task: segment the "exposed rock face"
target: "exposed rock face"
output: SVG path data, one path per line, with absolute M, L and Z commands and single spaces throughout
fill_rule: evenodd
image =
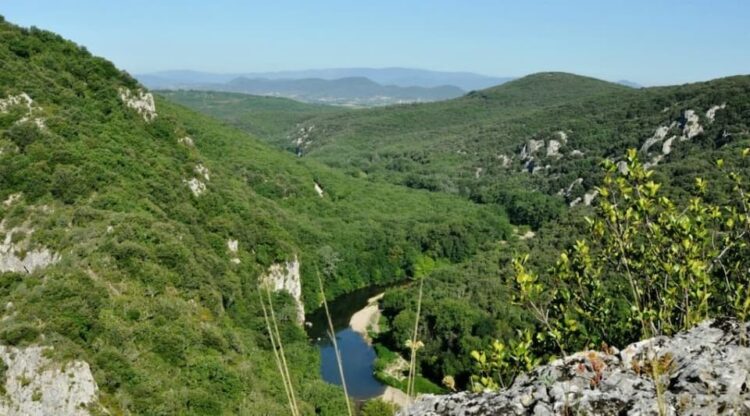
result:
M 266 284 L 270 286 L 273 291 L 285 291 L 289 293 L 295 301 L 297 308 L 297 321 L 300 325 L 304 324 L 304 305 L 302 301 L 302 294 L 300 268 L 300 264 L 296 256 L 293 260 L 288 262 L 272 264 L 265 275 L 261 276 L 261 284 Z
M 239 244 L 238 240 L 234 239 L 231 239 L 227 241 L 227 247 L 231 255 L 230 261 L 234 264 L 240 264 L 241 262 L 237 255 L 238 253 Z
M 558 158 L 562 157 L 561 153 L 559 152 L 560 146 L 561 148 L 562 143 L 556 140 L 550 140 L 547 146 L 547 151 L 546 153 L 547 157 L 554 157 Z
M 501 162 L 501 166 L 505 168 L 509 167 L 513 159 L 504 154 L 500 154 L 495 157 Z
M 20 106 L 25 107 L 26 111 L 23 117 L 15 122 L 20 123 L 30 122 L 37 126 L 38 129 L 46 129 L 45 119 L 41 117 L 35 116 L 42 109 L 36 105 L 32 98 L 27 93 L 21 93 L 17 95 L 11 95 L 4 99 L 0 99 L 0 113 L 7 113 L 14 107 Z
M 744 324 L 728 321 L 707 321 L 687 332 L 681 333 L 672 338 L 658 337 L 630 345 L 621 351 L 611 350 L 605 353 L 597 351 L 581 352 L 540 367 L 527 375 L 519 376 L 510 388 L 501 392 L 473 394 L 466 392 L 441 396 L 424 395 L 408 408 L 401 411 L 398 415 L 449 416 L 531 415 L 659 415 L 655 380 L 650 366 L 657 365 L 664 370 L 656 379 L 663 388 L 663 402 L 666 415 L 749 415 L 750 409 L 750 347 L 741 341 L 742 334 L 750 330 L 750 325 Z
M 50 415 L 73 416 L 90 416 L 89 408 L 97 403 L 97 386 L 88 364 L 82 361 L 67 362 L 64 366 L 53 362 L 43 354 L 49 348 L 36 346 L 21 348 L 0 346 L 0 358 L 7 368 L 0 382 L 4 384 L 6 393 L 0 396 L 0 414 L 10 416 L 46 416 Z
M 59 261 L 60 256 L 43 247 L 31 248 L 29 238 L 35 230 L 23 225 L 11 228 L 6 230 L 4 221 L 0 223 L 0 232 L 5 232 L 5 237 L 0 246 L 0 272 L 7 272 L 30 273 L 38 269 L 44 268 Z
M 197 164 L 194 169 L 195 173 L 203 177 L 206 181 L 210 181 L 210 171 L 204 165 L 200 164 Z
M 721 105 L 715 105 L 708 109 L 706 113 L 706 118 L 710 121 L 708 122 L 712 122 L 715 120 L 715 116 L 717 111 L 726 108 L 726 103 L 722 103 Z
M 653 136 L 647 139 L 644 143 L 641 148 L 641 152 L 648 152 L 651 146 L 663 140 L 666 136 L 669 131 L 673 126 L 673 125 L 669 126 L 661 126 L 657 128 Z
M 194 196 L 198 197 L 204 193 L 207 189 L 205 183 L 196 178 L 192 178 L 189 180 L 184 180 L 184 183 L 186 183 L 191 191 L 194 195 Z
M 316 125 L 304 126 L 304 125 L 299 127 L 299 128 L 291 138 L 292 143 L 296 146 L 296 152 L 298 156 L 302 155 L 303 151 L 308 145 L 312 143 L 310 136 Z
M 319 196 L 320 197 L 322 198 L 324 196 L 324 192 L 321 186 L 316 182 L 314 182 L 314 189 Z
M 134 92 L 126 88 L 119 88 L 119 94 L 120 98 L 127 107 L 133 109 L 141 115 L 146 122 L 152 122 L 157 116 L 156 108 L 153 96 L 152 94 L 143 90 L 139 89 Z
M 703 127 L 699 123 L 699 117 L 697 113 L 693 110 L 686 110 L 683 115 L 680 121 L 680 126 L 682 130 L 682 136 L 679 140 L 687 140 L 691 139 L 699 134 L 703 133 Z
M 179 139 L 178 138 L 178 143 L 183 145 L 187 147 L 194 147 L 194 142 L 192 138 L 188 136 L 186 136 Z
M 590 206 L 594 199 L 598 196 L 598 190 L 594 190 L 589 192 L 584 195 L 583 200 L 584 205 L 589 206 Z
M 525 160 L 534 156 L 537 151 L 545 146 L 544 140 L 538 140 L 530 139 L 524 146 L 521 151 L 521 159 Z

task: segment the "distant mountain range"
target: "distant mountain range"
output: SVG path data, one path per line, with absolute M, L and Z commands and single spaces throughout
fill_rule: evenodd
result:
M 142 74 L 135 76 L 140 80 L 147 83 L 156 82 L 191 84 L 200 83 L 224 83 L 239 77 L 249 78 L 276 79 L 298 79 L 317 78 L 327 80 L 334 80 L 343 78 L 364 77 L 383 85 L 392 85 L 404 87 L 435 87 L 449 85 L 455 86 L 465 91 L 482 89 L 498 85 L 513 79 L 513 77 L 499 77 L 489 76 L 468 72 L 449 72 L 407 68 L 337 68 L 268 72 L 235 73 L 223 74 L 186 70 L 176 70 L 164 71 Z
M 513 79 L 487 76 L 465 72 L 446 72 L 401 68 L 336 68 L 312 70 L 235 74 L 218 74 L 185 70 L 157 72 L 135 76 L 144 84 L 153 89 L 182 89 L 209 90 L 284 97 L 306 102 L 356 106 L 372 106 L 402 103 L 435 101 L 459 97 L 467 92 L 501 84 Z

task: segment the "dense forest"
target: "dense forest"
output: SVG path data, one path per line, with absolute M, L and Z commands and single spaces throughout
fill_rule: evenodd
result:
M 746 257 L 746 232 L 744 182 L 748 176 L 747 149 L 750 144 L 750 77 L 741 76 L 682 86 L 636 89 L 567 73 L 536 74 L 448 101 L 360 110 L 298 103 L 291 100 L 199 91 L 164 91 L 153 96 L 128 74 L 77 45 L 45 30 L 20 28 L 0 19 L 0 232 L 3 237 L 0 277 L 0 345 L 18 348 L 43 345 L 55 362 L 85 361 L 101 390 L 91 412 L 107 414 L 288 415 L 287 398 L 274 361 L 277 350 L 259 284 L 278 266 L 299 260 L 302 304 L 308 312 L 339 295 L 368 286 L 390 286 L 382 301 L 381 332 L 373 335 L 380 360 L 415 355 L 416 392 L 497 387 L 538 361 L 600 342 L 621 344 L 648 334 L 672 333 L 710 315 L 748 313 L 746 282 L 738 276 Z M 342 415 L 348 408 L 341 390 L 320 380 L 318 353 L 298 321 L 294 297 L 284 291 L 268 294 L 302 414 Z M 625 224 L 631 238 L 621 257 L 656 267 L 670 282 L 668 294 L 652 283 L 631 293 L 619 275 L 611 229 Z M 685 242 L 673 253 L 641 249 L 672 238 Z M 367 415 L 389 414 L 390 410 L 376 400 L 363 406 Z M 665 300 L 691 313 L 667 315 L 654 299 Z M 664 260 L 672 255 L 686 260 L 690 273 Z M 673 293 L 691 285 L 699 288 L 682 299 Z M 555 321 L 540 319 L 537 310 L 554 311 Z M 500 344 L 511 353 L 491 355 Z M 645 197 L 629 199 L 636 190 Z M 634 312 L 625 306 L 637 300 Z
M 419 354 L 421 371 L 437 384 L 450 375 L 460 387 L 468 387 L 476 367 L 470 351 L 484 349 L 494 337 L 506 342 L 516 341 L 519 329 L 535 327 L 535 319 L 519 301 L 513 259 L 529 252 L 528 267 L 542 272 L 555 265 L 561 248 L 571 247 L 586 234 L 586 217 L 596 212 L 582 200 L 602 185 L 606 172 L 602 165 L 603 160 L 624 163 L 627 149 L 636 148 L 643 163 L 648 163 L 664 194 L 683 204 L 689 202 L 697 175 L 712 184 L 703 196 L 708 203 L 721 204 L 731 200 L 731 180 L 713 165 L 715 160 L 733 161 L 742 172 L 741 152 L 750 142 L 750 77 L 742 76 L 680 86 L 636 89 L 570 74 L 548 73 L 533 75 L 451 101 L 360 110 L 305 107 L 304 114 L 260 138 L 280 148 L 323 163 L 373 183 L 387 182 L 415 189 L 427 189 L 434 195 L 455 194 L 473 202 L 504 209 L 519 236 L 529 229 L 536 231 L 533 238 L 516 238 L 487 245 L 468 261 L 429 270 L 425 285 L 419 338 L 426 344 Z M 219 118 L 245 131 L 262 124 L 250 110 L 260 98 L 234 96 L 233 106 L 220 105 L 226 97 L 219 93 L 179 91 L 167 93 L 168 98 Z M 409 352 L 403 341 L 412 330 L 416 306 L 413 286 L 389 290 L 383 304 L 388 329 L 377 341 L 408 356 Z M 553 273 L 546 284 L 554 285 L 557 278 Z M 665 155 L 664 142 L 672 144 Z
M 310 311 L 320 304 L 314 274 L 321 269 L 328 298 L 363 286 L 404 280 L 425 257 L 447 265 L 465 262 L 490 242 L 510 238 L 512 231 L 503 209 L 470 203 L 460 198 L 354 179 L 313 161 L 300 160 L 207 117 L 157 98 L 152 109 L 136 81 L 107 61 L 54 34 L 38 29 L 22 29 L 5 22 L 0 27 L 0 97 L 4 97 L 0 120 L 0 189 L 2 228 L 9 241 L 28 252 L 46 249 L 57 259 L 45 268 L 2 271 L 1 303 L 13 305 L 0 330 L 3 345 L 51 345 L 57 360 L 82 359 L 89 363 L 101 390 L 101 404 L 112 413 L 152 414 L 287 414 L 258 300 L 258 278 L 273 264 L 298 258 L 301 264 L 302 298 Z M 275 300 L 285 346 L 305 414 L 341 414 L 343 399 L 337 389 L 319 380 L 317 354 L 296 322 L 291 297 L 280 292 Z M 131 96 L 143 98 L 144 105 L 129 106 Z

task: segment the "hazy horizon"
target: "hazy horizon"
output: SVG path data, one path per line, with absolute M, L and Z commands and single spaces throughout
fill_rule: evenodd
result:
M 744 53 L 750 38 L 743 19 L 750 14 L 750 3 L 734 0 L 717 2 L 683 1 L 648 2 L 546 1 L 515 3 L 487 2 L 462 3 L 451 1 L 422 2 L 389 0 L 373 4 L 355 4 L 338 0 L 310 3 L 294 1 L 275 3 L 224 0 L 208 3 L 196 1 L 128 2 L 126 7 L 113 8 L 111 4 L 93 1 L 7 0 L 0 5 L 0 14 L 12 23 L 55 31 L 134 74 L 181 70 L 216 73 L 243 73 L 293 71 L 338 68 L 408 68 L 453 72 L 468 72 L 494 77 L 518 77 L 537 72 L 562 71 L 614 81 L 627 80 L 646 86 L 693 82 L 750 72 L 750 54 Z

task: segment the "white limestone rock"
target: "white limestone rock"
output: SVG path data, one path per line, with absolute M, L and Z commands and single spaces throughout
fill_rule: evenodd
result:
M 314 189 L 318 196 L 322 198 L 324 197 L 324 191 L 318 182 L 314 182 Z
M 483 168 L 481 167 L 477 167 L 475 170 L 475 179 L 479 179 L 481 175 L 483 172 Z
M 227 247 L 229 251 L 232 256 L 229 261 L 234 264 L 240 264 L 241 260 L 237 257 L 238 252 L 239 244 L 238 240 L 234 239 L 229 239 L 227 242 Z
M 183 137 L 178 139 L 178 143 L 187 147 L 194 147 L 194 141 L 191 137 L 187 136 Z
M 199 164 L 195 166 L 194 171 L 197 174 L 203 177 L 206 181 L 210 181 L 210 173 L 208 169 L 203 164 Z
M 182 180 L 189 188 L 194 195 L 194 196 L 198 197 L 205 193 L 207 189 L 205 183 L 196 178 L 192 178 L 189 180 Z
M 33 111 L 34 101 L 24 92 L 17 95 L 11 95 L 4 99 L 0 99 L 0 112 L 5 113 L 9 112 L 12 107 L 19 106 L 25 106 L 29 113 Z
M 700 119 L 697 113 L 693 110 L 685 110 L 680 121 L 680 127 L 682 130 L 682 135 L 680 138 L 681 141 L 689 140 L 698 135 L 704 132 L 703 127 L 699 123 Z
M 719 110 L 725 109 L 726 107 L 726 103 L 722 103 L 721 105 L 715 105 L 709 108 L 706 113 L 706 118 L 710 121 L 708 122 L 713 122 L 715 119 L 716 112 Z
M 305 313 L 304 306 L 302 299 L 300 264 L 296 256 L 290 261 L 271 265 L 265 274 L 260 277 L 260 285 L 267 285 L 274 291 L 285 291 L 291 295 L 294 300 L 297 307 L 297 323 L 303 326 Z
M 568 136 L 566 132 L 562 131 L 558 131 L 554 133 L 563 144 L 567 144 L 567 142 Z
M 558 195 L 569 197 L 572 193 L 573 189 L 578 186 L 582 185 L 584 179 L 580 177 L 571 182 L 568 187 L 564 189 L 560 189 L 558 193 Z
M 663 401 L 667 415 L 750 415 L 750 348 L 741 338 L 750 328 L 746 323 L 719 320 L 705 322 L 690 330 L 670 337 L 657 337 L 629 345 L 621 351 L 611 347 L 607 352 L 595 351 L 579 352 L 538 367 L 527 374 L 519 375 L 509 388 L 498 392 L 472 393 L 465 392 L 442 395 L 423 395 L 410 405 L 398 411 L 400 416 L 470 416 L 519 415 L 561 415 L 572 414 L 584 416 L 619 415 L 659 415 L 657 396 Z M 659 382 L 663 387 L 658 395 L 652 372 L 636 370 L 645 368 L 656 360 L 669 361 L 669 371 Z
M 0 397 L 0 414 L 8 416 L 90 416 L 89 406 L 98 406 L 98 388 L 88 364 L 83 361 L 72 361 L 63 365 L 53 362 L 45 356 L 45 352 L 50 347 L 32 346 L 21 348 L 0 345 L 0 358 L 7 368 L 4 379 L 0 381 L 4 383 L 6 394 Z
M 574 149 L 570 154 L 571 157 L 583 157 L 585 153 L 577 149 Z
M 591 204 L 598 195 L 600 193 L 596 190 L 592 190 L 592 191 L 586 193 L 583 198 L 583 204 L 587 206 L 590 206 Z
M 26 111 L 21 119 L 17 120 L 15 124 L 24 123 L 33 123 L 38 129 L 42 130 L 46 129 L 46 124 L 45 119 L 37 115 L 42 109 L 33 100 L 29 95 L 24 92 L 17 95 L 11 95 L 4 99 L 0 99 L 0 113 L 8 113 L 13 107 L 20 106 L 25 107 Z
M 16 202 L 21 199 L 22 195 L 22 193 L 18 192 L 20 193 L 15 193 L 8 196 L 4 202 L 3 200 L 3 204 L 6 208 L 11 206 Z
M 504 154 L 500 154 L 495 157 L 501 162 L 501 167 L 505 168 L 509 167 L 513 159 Z
M 562 144 L 560 141 L 554 140 L 549 140 L 547 147 L 546 154 L 547 157 L 553 157 L 558 158 L 562 157 L 562 155 L 559 151 Z
M 520 156 L 522 160 L 526 160 L 533 157 L 537 151 L 544 147 L 544 140 L 538 140 L 530 139 L 524 146 L 521 151 Z
M 48 248 L 42 247 L 31 247 L 30 237 L 34 230 L 25 225 L 16 226 L 10 229 L 5 229 L 5 220 L 0 223 L 0 232 L 6 233 L 4 239 L 0 245 L 0 272 L 31 273 L 38 269 L 42 269 L 56 263 L 60 260 L 59 254 L 51 252 Z M 16 237 L 19 235 L 23 236 L 19 241 Z
M 157 113 L 154 99 L 152 94 L 141 89 L 138 89 L 134 92 L 124 87 L 119 89 L 119 97 L 126 106 L 134 110 L 140 114 L 146 122 L 151 122 L 157 117 Z
M 657 143 L 661 142 L 666 136 L 669 131 L 673 126 L 672 125 L 668 126 L 662 126 L 658 127 L 652 137 L 648 138 L 643 144 L 641 148 L 641 152 L 646 153 L 649 151 L 650 147 Z

